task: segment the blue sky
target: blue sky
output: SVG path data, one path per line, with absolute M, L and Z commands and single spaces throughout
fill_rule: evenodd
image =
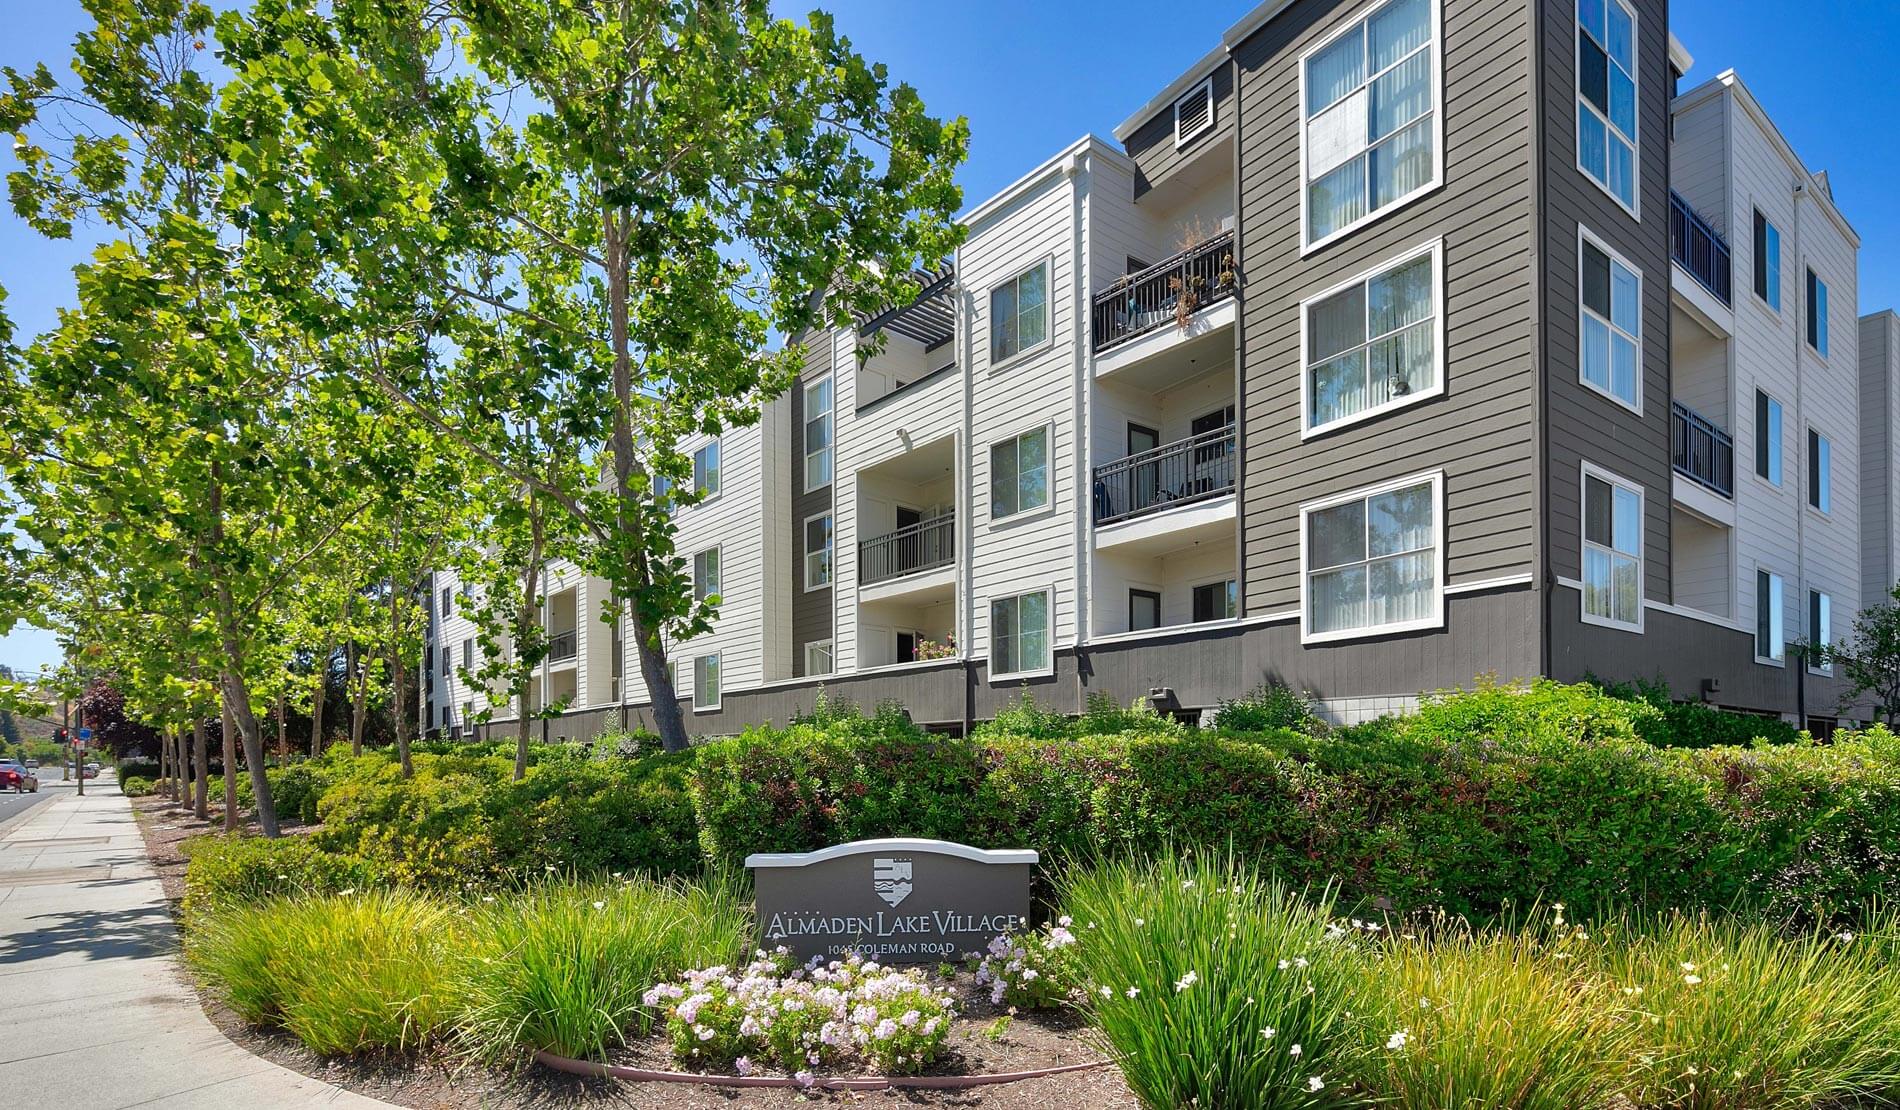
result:
M 910 0 L 836 0 L 826 6 L 862 52 L 918 88 L 934 112 L 968 116 L 973 132 L 971 156 L 961 176 L 969 204 L 982 200 L 1087 131 L 1107 137 L 1112 128 L 1214 45 L 1226 27 L 1252 7 L 1252 0 L 1177 3 L 1158 9 L 1152 1 L 957 0 L 929 5 Z M 1697 60 L 1684 87 L 1734 67 L 1811 168 L 1829 170 L 1836 201 L 1861 236 L 1860 310 L 1900 305 L 1900 208 L 1891 202 L 1900 158 L 1879 121 L 1900 118 L 1900 83 L 1893 80 L 1892 59 L 1900 56 L 1900 10 L 1878 2 L 1803 4 L 1800 19 L 1787 19 L 1787 0 L 1673 0 L 1673 29 Z M 25 335 L 47 328 L 72 292 L 71 270 L 91 244 L 43 242 L 9 214 L 0 215 L 0 282 L 8 291 L 7 310 Z M 85 21 L 78 0 L 10 4 L 7 35 L 0 39 L 0 64 L 24 68 L 43 60 L 63 74 L 72 38 Z M 58 659 L 51 637 L 28 630 L 0 638 L 0 664 L 35 667 Z M 15 169 L 9 148 L 0 150 L 0 173 Z M 779 4 L 795 15 L 810 3 Z

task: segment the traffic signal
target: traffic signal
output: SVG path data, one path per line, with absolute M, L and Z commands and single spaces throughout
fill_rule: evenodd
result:
M 70 735 L 68 729 L 61 727 L 55 730 L 54 737 L 55 742 L 63 746 L 70 743 Z

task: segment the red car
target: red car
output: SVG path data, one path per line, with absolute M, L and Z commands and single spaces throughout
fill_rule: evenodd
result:
M 39 782 L 35 774 L 16 761 L 10 759 L 0 760 L 0 790 L 10 789 L 17 793 L 31 792 L 38 793 Z

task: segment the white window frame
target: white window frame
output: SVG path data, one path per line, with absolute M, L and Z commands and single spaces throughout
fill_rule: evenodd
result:
M 722 544 L 716 544 L 711 547 L 697 551 L 693 556 L 693 584 L 695 603 L 709 596 L 723 596 L 723 559 Z M 711 589 L 702 591 L 704 584 L 701 580 L 702 561 L 707 555 L 712 555 L 712 576 Z
M 1046 254 L 1035 261 L 1012 272 L 1011 276 L 987 287 L 983 303 L 988 347 L 987 355 L 992 371 L 1012 366 L 1051 347 L 1054 342 L 1053 307 L 1055 298 L 1053 254 Z M 995 295 L 999 290 L 1013 285 L 1038 268 L 1044 269 L 1043 337 L 1035 346 L 1021 347 L 1009 355 L 999 359 L 995 352 Z
M 1827 591 L 1816 589 L 1811 584 L 1808 589 L 1807 610 L 1804 615 L 1808 624 L 1807 637 L 1810 645 L 1830 646 L 1832 641 L 1832 597 Z M 1831 661 L 1819 666 L 1814 665 L 1812 652 L 1806 654 L 1806 668 L 1809 674 L 1829 676 L 1834 675 L 1834 667 Z M 1814 627 L 1818 613 L 1820 628 Z
M 807 592 L 830 588 L 835 581 L 837 571 L 836 548 L 836 524 L 833 512 L 827 511 L 808 516 L 802 523 L 800 541 L 804 588 Z M 811 557 L 814 553 L 809 546 L 809 531 L 812 521 L 825 520 L 829 522 L 826 529 L 829 553 L 826 562 L 827 577 L 822 581 L 813 581 Z
M 1641 104 L 1642 88 L 1640 54 L 1642 47 L 1640 13 L 1622 0 L 1603 0 L 1606 12 L 1611 4 L 1624 7 L 1632 22 L 1632 61 L 1636 63 L 1636 70 L 1630 73 L 1635 113 L 1636 134 L 1628 136 L 1631 149 L 1633 203 L 1625 203 L 1611 188 L 1606 180 L 1600 180 L 1582 163 L 1582 135 L 1579 127 L 1574 145 L 1575 163 L 1582 176 L 1594 184 L 1637 221 L 1641 220 L 1642 169 L 1641 146 Z M 1603 122 L 1607 135 L 1613 133 L 1621 137 L 1621 130 L 1584 97 L 1581 85 L 1581 46 L 1576 33 L 1583 31 L 1579 1 L 1572 5 L 1573 97 L 1575 109 L 1589 111 Z M 1607 66 L 1616 66 L 1605 44 L 1599 43 L 1605 50 Z M 1609 176 L 1610 161 L 1606 137 L 1605 178 Z
M 989 518 L 992 524 L 1023 519 L 1050 511 L 1055 502 L 1054 465 L 1056 450 L 1053 420 L 1028 426 L 989 442 L 984 459 L 987 468 L 985 490 Z M 1025 509 L 1021 506 L 1007 514 L 998 515 L 994 498 L 995 480 L 993 457 L 995 448 L 1006 443 L 1016 442 L 1039 430 L 1044 432 L 1045 454 L 1043 465 L 1045 476 L 1045 500 L 1043 504 Z M 1021 471 L 1019 446 L 1017 472 L 1020 480 Z
M 804 677 L 812 677 L 835 674 L 835 641 L 832 637 L 808 642 L 803 645 Z M 814 670 L 813 665 L 814 651 L 823 651 L 826 661 L 824 670 Z
M 721 654 L 718 650 L 706 654 L 695 656 L 693 662 L 692 705 L 695 713 L 717 711 L 722 705 L 723 677 L 721 671 Z M 701 682 L 701 666 L 710 661 L 712 669 L 712 680 L 709 684 Z M 712 700 L 708 703 L 700 701 L 706 685 L 711 686 Z
M 1020 591 L 995 595 L 988 599 L 985 610 L 988 624 L 988 654 L 985 661 L 990 670 L 987 676 L 989 682 L 1011 681 L 1026 677 L 1049 676 L 1054 672 L 1055 638 L 1057 622 L 1057 591 L 1053 585 L 1044 585 Z M 1018 604 L 1019 624 L 1017 637 L 1020 642 L 1020 603 L 1023 598 L 1037 594 L 1045 594 L 1047 621 L 1045 639 L 1047 659 L 1038 666 L 1005 672 L 993 671 L 996 656 L 996 637 L 995 604 L 1014 599 Z
M 1433 470 L 1413 474 L 1303 503 L 1299 507 L 1300 626 L 1302 643 L 1306 644 L 1368 638 L 1417 630 L 1443 628 L 1445 624 L 1444 605 L 1446 581 L 1444 470 Z M 1311 631 L 1312 607 L 1307 603 L 1311 572 L 1309 568 L 1309 524 L 1312 513 L 1354 501 L 1363 501 L 1382 494 L 1426 483 L 1431 486 L 1434 509 L 1433 538 L 1435 577 L 1431 615 L 1421 619 L 1317 633 Z
M 1216 109 L 1213 88 L 1213 76 L 1211 75 L 1185 92 L 1174 101 L 1173 107 L 1174 129 L 1174 145 L 1178 149 L 1187 145 L 1200 136 L 1214 129 L 1216 118 Z M 1183 133 L 1181 113 L 1182 104 L 1197 93 L 1204 96 L 1207 108 L 1205 122 L 1190 132 Z
M 1370 268 L 1302 300 L 1300 306 L 1300 370 L 1301 440 L 1318 437 L 1445 394 L 1447 390 L 1446 325 L 1444 278 L 1443 239 L 1439 238 L 1382 261 Z M 1433 316 L 1435 320 L 1436 383 L 1430 388 L 1319 425 L 1310 425 L 1311 405 L 1310 318 L 1312 307 L 1327 299 L 1401 266 L 1429 252 L 1433 260 Z M 1370 336 L 1361 347 L 1369 347 L 1374 340 Z
M 1804 461 L 1807 478 L 1806 487 L 1801 493 L 1807 509 L 1824 517 L 1832 515 L 1832 443 L 1829 437 L 1811 424 L 1807 429 L 1807 440 L 1804 444 Z M 1816 503 L 1817 492 L 1821 503 Z
M 833 480 L 835 464 L 836 426 L 836 378 L 828 373 L 804 387 L 803 397 L 804 415 L 801 444 L 806 447 L 803 476 L 803 488 L 806 494 L 829 486 Z M 816 452 L 809 449 L 811 425 L 815 422 L 812 406 L 813 392 L 828 385 L 831 399 L 821 416 L 828 424 L 827 445 Z M 825 461 L 825 478 L 817 483 L 812 481 L 813 460 L 822 455 Z
M 700 505 L 718 499 L 723 487 L 723 450 L 720 439 L 716 437 L 694 449 L 692 456 L 692 487 Z M 710 469 L 712 480 L 710 485 L 702 487 L 701 482 L 702 475 L 705 471 L 701 464 L 701 457 L 709 448 L 718 456 L 718 460 Z
M 1647 495 L 1644 485 L 1584 460 L 1580 465 L 1579 504 L 1579 614 L 1582 623 L 1642 634 L 1645 629 Z M 1587 553 L 1593 548 L 1602 548 L 1615 557 L 1622 553 L 1592 542 L 1588 537 L 1587 481 L 1590 477 L 1600 480 L 1612 486 L 1612 497 L 1618 488 L 1634 493 L 1638 500 L 1636 550 L 1637 570 L 1636 620 L 1632 623 L 1588 612 L 1588 587 L 1586 565 Z M 1612 504 L 1612 528 L 1614 524 L 1614 508 Z
M 1576 355 L 1579 384 L 1642 417 L 1645 388 L 1645 352 L 1643 334 L 1643 317 L 1648 290 L 1646 274 L 1640 268 L 1619 253 L 1600 237 L 1580 223 L 1578 227 L 1577 250 L 1575 270 L 1578 326 Z M 1620 265 L 1637 278 L 1637 333 L 1632 336 L 1609 319 L 1601 317 L 1585 304 L 1582 285 L 1582 251 L 1586 242 L 1605 254 L 1612 263 L 1610 295 L 1612 312 L 1614 311 L 1615 289 L 1614 267 Z M 1614 338 L 1619 335 L 1631 339 L 1635 345 L 1634 384 L 1635 398 L 1633 403 L 1590 381 L 1584 375 L 1583 328 L 1586 317 L 1600 319 L 1611 332 L 1612 340 L 1609 367 L 1612 384 L 1614 380 Z
M 1317 240 L 1310 239 L 1309 189 L 1312 181 L 1308 166 L 1307 64 L 1310 58 L 1353 30 L 1393 0 L 1369 0 L 1333 30 L 1301 54 L 1298 60 L 1298 98 L 1296 116 L 1300 146 L 1299 214 L 1302 258 L 1374 221 L 1401 210 L 1443 185 L 1446 165 L 1444 130 L 1445 105 L 1442 0 L 1429 0 L 1431 11 L 1432 88 L 1433 172 L 1427 182 L 1378 209 L 1368 209 L 1366 214 Z M 1361 88 L 1369 84 L 1386 70 L 1367 74 Z M 1371 195 L 1368 189 L 1367 202 L 1370 207 Z
M 1751 632 L 1752 647 L 1755 663 L 1785 668 L 1786 638 L 1785 618 L 1786 578 L 1764 565 L 1756 564 L 1752 587 L 1755 604 L 1755 627 Z M 1765 573 L 1780 589 L 1780 603 L 1770 610 L 1773 628 L 1777 630 L 1771 650 L 1780 651 L 1780 655 L 1765 655 L 1760 654 L 1762 613 L 1761 578 Z

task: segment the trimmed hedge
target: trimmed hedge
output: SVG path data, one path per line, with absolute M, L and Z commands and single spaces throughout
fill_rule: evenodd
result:
M 151 795 L 160 787 L 151 779 L 139 776 L 129 776 L 120 779 L 119 784 L 123 795 L 127 797 L 143 797 Z

